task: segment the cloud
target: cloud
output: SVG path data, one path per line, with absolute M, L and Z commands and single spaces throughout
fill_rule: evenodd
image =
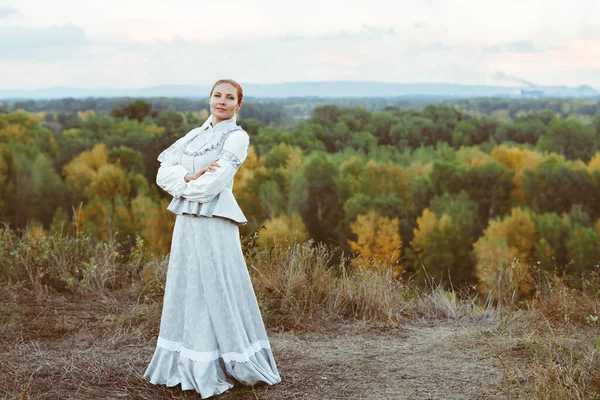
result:
M 510 52 L 519 53 L 538 53 L 543 51 L 536 48 L 535 44 L 531 41 L 519 41 L 515 42 L 501 44 L 485 47 L 484 51 L 492 53 Z
M 333 66 L 350 67 L 354 67 L 357 63 L 357 59 L 347 54 L 338 54 L 334 51 L 319 50 L 315 54 L 315 61 L 319 64 L 325 66 Z
M 172 36 L 171 43 L 172 45 L 185 46 L 189 45 L 189 42 L 181 36 L 176 34 Z
M 450 48 L 444 44 L 440 42 L 435 42 L 430 44 L 422 46 L 417 50 L 424 51 L 442 51 L 449 50 Z
M 396 36 L 397 34 L 394 28 L 385 28 L 363 24 L 361 30 L 348 32 L 344 30 L 327 35 L 318 36 L 314 39 L 323 40 L 379 40 L 388 37 Z
M 496 44 L 505 42 L 482 37 L 465 43 L 445 34 L 428 33 L 436 28 L 435 20 L 428 23 L 426 37 L 412 26 L 413 18 L 406 27 L 381 24 L 331 28 L 329 36 L 318 32 L 279 31 L 283 35 L 239 35 L 232 39 L 216 40 L 191 35 L 183 30 L 162 35 L 159 39 L 135 41 L 126 35 L 115 35 L 110 39 L 94 40 L 92 27 L 88 33 L 79 27 L 70 25 L 34 29 L 0 26 L 0 85 L 4 88 L 32 88 L 52 85 L 65 86 L 143 87 L 164 84 L 208 84 L 224 76 L 233 77 L 241 82 L 266 83 L 294 81 L 361 80 L 399 82 L 454 82 L 468 84 L 502 84 L 516 86 L 534 85 L 520 76 L 534 78 L 537 84 L 575 84 L 588 83 L 597 87 L 600 80 L 598 61 L 599 41 L 575 41 L 556 44 L 534 41 L 544 51 L 535 53 L 485 51 L 481 43 Z
M 0 26 L 0 59 L 29 59 L 68 58 L 82 46 L 90 43 L 86 37 L 85 32 L 81 28 L 71 25 L 41 28 L 30 28 L 15 26 Z
M 253 38 L 254 41 L 275 42 L 283 42 L 287 43 L 296 42 L 337 41 L 350 41 L 355 42 L 363 40 L 367 40 L 374 41 L 383 39 L 387 37 L 396 37 L 398 32 L 393 28 L 386 28 L 363 24 L 361 29 L 353 31 L 342 30 L 327 34 L 315 36 L 301 35 L 293 35 L 295 34 L 276 36 L 261 36 Z
M 511 74 L 508 74 L 501 71 L 497 71 L 491 75 L 491 78 L 495 80 L 515 83 L 524 84 L 528 86 L 538 86 L 533 83 L 524 79 Z
M 380 39 L 389 36 L 396 36 L 396 31 L 392 28 L 382 28 L 374 26 L 368 25 L 363 25 L 363 29 L 367 32 L 362 33 L 362 37 L 373 40 L 374 39 Z
M 597 25 L 599 24 L 594 24 L 596 25 L 584 26 L 582 29 L 582 37 L 585 39 L 596 39 L 600 38 L 600 26 Z
M 13 7 L 0 7 L 0 19 L 7 19 L 13 16 L 15 16 L 20 15 L 20 11 L 17 9 Z

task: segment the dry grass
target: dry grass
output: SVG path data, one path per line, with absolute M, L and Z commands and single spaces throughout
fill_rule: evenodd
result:
M 343 259 L 338 267 L 329 267 L 332 254 L 327 247 L 308 242 L 287 247 L 277 246 L 270 248 L 260 248 L 252 253 L 247 260 L 257 296 L 262 299 L 268 311 L 268 317 L 274 319 L 275 324 L 296 328 L 319 317 L 350 319 L 359 319 L 394 326 L 398 325 L 404 312 L 412 306 L 412 301 L 407 300 L 409 291 L 406 286 L 397 281 L 393 280 L 389 269 L 363 270 L 359 268 L 347 269 Z
M 434 364 L 437 357 L 451 357 L 452 352 L 473 352 L 472 357 L 495 360 L 497 370 L 503 378 L 496 382 L 497 392 L 490 398 L 600 399 L 600 322 L 599 272 L 591 274 L 577 285 L 546 275 L 534 276 L 537 289 L 534 297 L 521 299 L 514 297 L 491 301 L 440 287 L 418 289 L 415 285 L 392 279 L 389 269 L 348 267 L 345 262 L 331 266 L 332 252 L 321 244 L 305 243 L 287 247 L 246 247 L 247 263 L 266 323 L 272 334 L 291 332 L 319 332 L 336 337 L 361 325 L 374 342 L 392 332 L 397 341 L 408 326 L 416 339 L 407 341 L 416 351 L 435 351 L 426 341 L 435 339 L 447 352 L 425 360 Z M 140 377 L 153 350 L 158 327 L 167 260 L 147 253 L 141 240 L 128 255 L 112 245 L 92 242 L 85 237 L 19 236 L 6 229 L 0 229 L 0 355 L 0 394 L 5 398 L 92 399 L 101 398 L 168 399 L 198 398 L 177 389 L 151 386 Z M 278 388 L 238 388 L 222 398 L 267 398 L 278 399 L 291 398 L 304 389 L 301 382 L 312 377 L 318 367 L 306 359 L 306 368 L 293 360 L 300 355 L 287 347 L 283 353 L 276 354 L 289 376 L 298 376 L 298 380 Z M 468 328 L 469 337 L 445 335 L 448 325 Z M 360 365 L 383 380 L 396 378 L 377 371 L 379 363 Z M 400 339 L 393 345 L 405 352 L 401 360 L 411 354 Z M 353 392 L 348 385 L 340 393 L 363 393 L 365 383 Z M 427 371 L 437 365 L 425 365 L 416 371 Z M 356 346 L 342 340 L 335 346 Z M 452 336 L 456 348 L 447 345 Z M 335 377 L 344 382 L 344 373 Z M 337 393 L 332 385 L 330 396 Z
M 35 227 L 18 234 L 6 226 L 0 229 L 0 281 L 10 288 L 26 287 L 38 296 L 42 296 L 50 291 L 65 292 L 101 291 L 108 293 L 122 283 L 129 283 L 127 279 L 129 272 L 116 243 L 94 243 L 91 238 L 82 234 L 67 236 L 56 234 L 36 233 Z
M 532 300 L 528 330 L 532 333 L 530 338 L 525 342 L 524 355 L 528 366 L 527 370 L 532 378 L 533 391 L 539 399 L 600 399 L 600 326 L 597 321 L 600 314 L 600 302 L 598 297 L 566 286 L 562 279 L 556 279 L 553 284 L 546 287 Z

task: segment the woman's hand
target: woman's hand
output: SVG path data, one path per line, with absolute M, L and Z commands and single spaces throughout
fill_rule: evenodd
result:
M 208 166 L 204 168 L 193 174 L 189 173 L 185 175 L 184 179 L 186 183 L 197 179 L 205 173 L 208 172 L 212 172 L 216 171 L 216 168 L 221 166 L 217 163 L 219 159 L 218 158 L 214 161 Z

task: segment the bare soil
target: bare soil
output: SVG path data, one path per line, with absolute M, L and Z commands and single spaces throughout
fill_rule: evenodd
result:
M 492 322 L 470 318 L 459 320 L 428 320 L 415 318 L 407 319 L 401 328 L 386 329 L 358 321 L 346 323 L 334 322 L 317 324 L 310 329 L 291 330 L 269 326 L 270 340 L 283 381 L 276 386 L 236 387 L 214 399 L 494 399 L 506 396 L 502 360 L 493 346 L 506 340 Z M 17 295 L 0 291 L 0 396 L 9 399 L 201 399 L 198 394 L 175 387 L 154 386 L 141 377 L 154 351 L 160 316 L 160 305 L 137 303 L 127 296 L 123 298 L 109 298 L 96 295 L 78 296 L 51 295 L 39 300 L 21 293 Z

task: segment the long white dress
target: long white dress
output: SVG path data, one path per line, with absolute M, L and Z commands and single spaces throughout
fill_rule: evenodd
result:
M 236 125 L 235 117 L 213 127 L 207 123 L 187 134 L 159 156 L 161 163 L 156 183 L 175 197 L 168 208 L 177 214 L 172 241 L 159 335 L 153 357 L 144 374 L 152 383 L 170 386 L 181 384 L 182 390 L 195 390 L 205 398 L 221 393 L 232 387 L 235 381 L 250 385 L 262 382 L 272 385 L 281 381 L 276 365 L 241 249 L 238 226 L 246 221 L 231 192 L 234 174 L 246 157 L 249 144 L 248 135 Z M 207 172 L 197 180 L 185 183 L 183 176 L 189 172 L 194 172 L 214 161 L 218 156 L 220 167 L 214 172 Z

